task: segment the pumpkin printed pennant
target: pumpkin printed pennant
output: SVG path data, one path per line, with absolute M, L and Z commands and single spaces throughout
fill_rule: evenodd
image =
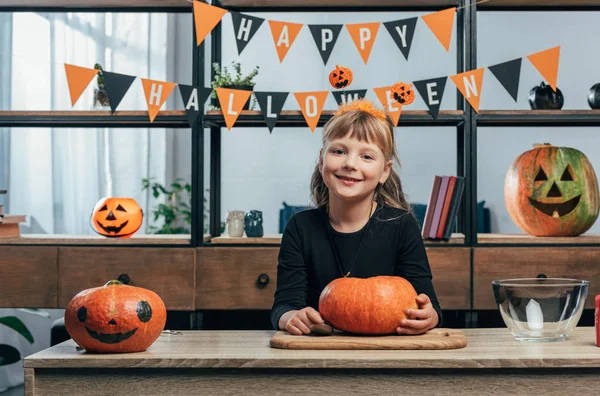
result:
M 394 126 L 397 126 L 399 121 L 402 109 L 402 105 L 396 101 L 393 97 L 392 90 L 392 86 L 387 86 L 385 87 L 373 88 L 374 92 L 384 108 L 384 109 L 389 115 L 393 122 Z
M 372 23 L 347 24 L 345 25 L 349 33 L 365 64 L 367 64 L 372 50 L 375 39 L 379 30 L 380 22 L 376 22 Z
M 252 93 L 250 90 L 242 90 L 226 88 L 217 88 L 215 89 L 228 130 L 231 130 L 242 110 Z
M 148 108 L 149 117 L 151 124 L 160 110 L 160 109 L 171 93 L 177 84 L 170 82 L 159 81 L 142 78 L 141 80 Z
M 450 78 L 455 84 L 459 90 L 476 112 L 478 112 L 484 73 L 485 68 L 479 68 L 474 70 L 469 71 L 450 76 Z
M 262 18 L 256 17 L 231 11 L 229 12 L 231 14 L 238 53 L 240 55 L 246 46 L 253 37 L 265 20 Z
M 85 90 L 94 77 L 98 74 L 98 70 L 86 68 L 65 63 L 64 65 L 67 81 L 72 107 L 76 103 L 81 95 Z
M 303 24 L 285 22 L 281 22 L 269 20 L 269 24 L 279 59 L 281 64 L 303 26 Z
M 302 113 L 309 127 L 313 133 L 318 123 L 329 92 L 330 91 L 318 91 L 314 92 L 295 92 L 294 94 L 299 105 Z

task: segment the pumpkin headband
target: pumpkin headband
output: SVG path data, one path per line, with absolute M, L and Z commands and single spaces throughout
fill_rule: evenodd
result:
M 372 102 L 368 100 L 364 99 L 357 99 L 359 100 L 354 100 L 349 103 L 345 103 L 339 106 L 337 111 L 333 116 L 337 116 L 353 111 L 360 111 L 365 112 L 383 121 L 386 121 L 386 115 L 385 111 L 378 109 L 374 107 Z

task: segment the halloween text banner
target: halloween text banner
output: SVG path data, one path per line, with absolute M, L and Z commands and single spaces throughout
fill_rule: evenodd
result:
M 486 68 L 483 67 L 449 76 L 442 76 L 405 83 L 395 83 L 418 93 L 426 104 L 433 119 L 437 119 L 447 83 L 448 78 L 452 81 L 474 110 L 478 112 Z M 215 90 L 227 128 L 231 130 L 251 96 L 255 95 L 270 133 L 276 124 L 290 92 L 255 91 L 224 88 L 216 88 Z M 213 88 L 191 86 L 169 82 L 140 78 L 143 93 L 146 99 L 150 123 L 154 120 L 174 88 L 178 84 L 190 125 L 194 126 L 203 111 L 204 105 Z M 71 102 L 73 106 L 97 74 L 102 74 L 111 110 L 114 113 L 124 96 L 138 77 L 66 64 L 64 64 Z M 365 97 L 367 89 L 346 90 L 342 88 L 334 91 L 320 91 L 294 92 L 297 104 L 312 132 L 317 126 L 329 92 L 332 93 L 338 105 Z M 560 51 L 560 46 L 528 55 L 527 58 L 538 71 L 552 89 L 556 89 Z M 487 67 L 516 102 L 522 63 L 522 57 Z M 376 96 L 397 126 L 405 103 L 392 85 L 372 88 Z

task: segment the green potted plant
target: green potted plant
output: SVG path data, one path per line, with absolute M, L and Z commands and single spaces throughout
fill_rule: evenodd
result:
M 243 75 L 241 71 L 241 63 L 233 61 L 231 63 L 232 74 L 227 66 L 222 66 L 218 63 L 213 63 L 213 67 L 215 74 L 213 81 L 211 83 L 213 90 L 211 97 L 215 100 L 217 97 L 215 88 L 229 88 L 243 90 L 253 90 L 255 84 L 254 79 L 258 74 L 259 70 L 259 66 L 256 66 L 248 75 Z M 251 107 L 249 100 L 245 105 L 244 110 L 253 109 L 255 108 L 256 100 L 253 95 Z M 215 106 L 214 109 L 218 109 Z
M 92 110 L 110 110 L 110 106 L 107 92 L 104 85 L 104 79 L 102 66 L 98 63 L 96 63 L 93 68 L 99 71 L 96 80 L 94 88 L 94 95 L 92 107 Z

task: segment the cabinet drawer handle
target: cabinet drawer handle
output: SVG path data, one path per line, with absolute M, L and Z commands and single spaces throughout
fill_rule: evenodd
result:
M 126 274 L 120 274 L 117 279 L 119 281 L 124 284 L 129 284 L 130 280 L 129 276 Z
M 269 283 L 270 279 L 268 275 L 264 273 L 263 273 L 259 275 L 256 282 L 259 287 L 264 287 Z
M 542 273 L 540 274 L 539 274 L 535 277 L 538 278 L 546 278 L 548 277 L 544 274 Z

